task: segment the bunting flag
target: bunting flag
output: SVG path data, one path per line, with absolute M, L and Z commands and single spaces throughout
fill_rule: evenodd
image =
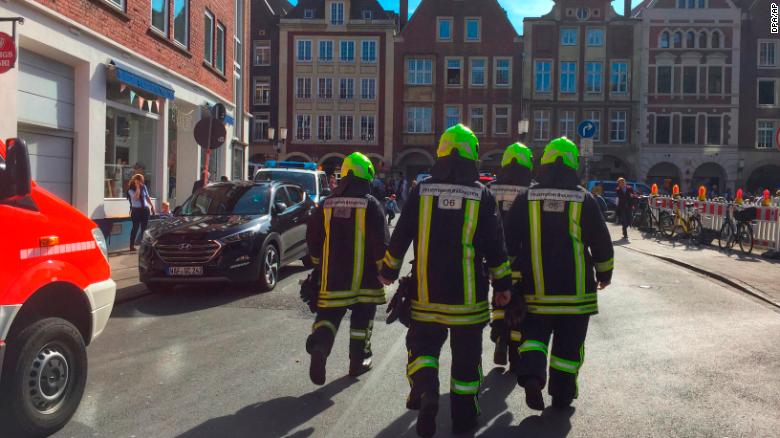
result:
M 160 111 L 160 98 L 159 98 L 154 102 L 155 104 L 156 112 L 159 113 Z
M 145 99 L 143 97 L 139 96 L 138 97 L 139 105 L 139 109 L 143 109 L 144 103 L 145 103 Z
M 136 97 L 136 93 L 132 90 L 131 89 L 129 93 L 130 95 L 130 104 L 132 105 Z
M 126 84 L 122 83 L 120 85 L 120 93 L 123 93 L 127 87 Z

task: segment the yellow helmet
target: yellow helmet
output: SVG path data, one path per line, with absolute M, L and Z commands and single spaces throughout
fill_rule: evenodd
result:
M 502 157 L 501 166 L 505 167 L 512 163 L 513 161 L 524 167 L 528 168 L 529 170 L 533 170 L 533 155 L 531 149 L 520 143 L 515 143 L 507 147 Z
M 478 139 L 471 129 L 461 124 L 458 124 L 449 128 L 442 134 L 437 151 L 437 157 L 440 158 L 448 156 L 455 152 L 463 158 L 473 161 L 477 161 L 479 149 Z
M 579 152 L 577 147 L 574 142 L 565 137 L 561 137 L 551 141 L 545 148 L 544 153 L 541 159 L 541 165 L 553 164 L 558 158 L 562 159 L 563 164 L 575 170 L 578 170 L 579 162 Z
M 351 172 L 355 177 L 369 181 L 373 181 L 375 174 L 375 169 L 370 159 L 363 154 L 358 152 L 354 152 L 346 157 L 342 163 L 341 172 L 342 177 L 346 176 Z

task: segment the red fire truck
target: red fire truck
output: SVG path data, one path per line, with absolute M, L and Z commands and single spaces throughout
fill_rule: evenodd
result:
M 22 139 L 10 139 L 5 147 L 0 140 L 0 435 L 48 435 L 64 426 L 76 411 L 84 391 L 87 375 L 87 356 L 85 347 L 104 329 L 114 304 L 116 285 L 111 279 L 104 236 L 93 221 L 31 180 L 28 148 Z

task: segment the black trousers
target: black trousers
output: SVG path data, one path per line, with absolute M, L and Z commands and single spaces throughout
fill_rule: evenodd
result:
M 626 236 L 627 234 L 627 229 L 631 226 L 633 212 L 632 208 L 624 208 L 617 211 L 622 228 L 623 235 Z
M 150 215 L 150 212 L 148 208 L 143 207 L 135 208 L 131 208 L 131 215 L 132 225 L 130 233 L 130 245 L 135 246 L 137 242 L 136 238 L 142 238 L 147 227 Z M 140 227 L 140 233 L 138 232 Z
M 460 419 L 474 417 L 480 414 L 480 407 L 478 401 L 478 392 L 483 379 L 481 364 L 482 336 L 484 325 L 476 325 L 449 327 L 434 323 L 428 323 L 412 320 L 406 338 L 408 354 L 407 376 L 411 387 L 407 407 L 416 409 L 423 394 L 433 394 L 437 399 L 439 394 L 438 361 L 441 349 L 449 333 L 452 354 L 451 387 L 450 400 L 452 419 Z
M 577 376 L 584 360 L 584 343 L 586 336 L 589 319 L 589 315 L 544 315 L 528 314 L 522 324 L 522 342 L 518 348 L 519 358 L 515 366 L 515 372 L 521 385 L 532 378 L 538 379 L 544 386 L 547 380 L 548 353 L 550 340 L 552 335 L 552 350 L 549 356 L 549 384 L 548 391 L 551 396 L 565 399 L 569 398 L 573 399 L 578 397 Z
M 370 339 L 372 334 L 373 322 L 376 311 L 376 304 L 356 304 L 348 307 L 328 308 L 318 309 L 311 335 L 307 338 L 307 352 L 318 350 L 328 356 L 332 349 L 339 326 L 348 309 L 351 309 L 349 355 L 350 360 L 362 361 L 372 356 Z
M 517 348 L 519 344 L 521 336 L 521 332 L 519 328 L 514 329 L 510 328 L 509 324 L 505 321 L 505 314 L 506 308 L 503 306 L 493 305 L 493 309 L 491 313 L 491 321 L 490 325 L 491 329 L 490 336 L 491 340 L 497 345 L 504 344 L 507 350 L 510 364 L 514 364 L 517 359 Z

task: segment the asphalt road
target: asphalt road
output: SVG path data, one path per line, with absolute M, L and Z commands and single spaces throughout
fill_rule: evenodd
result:
M 56 437 L 413 437 L 416 414 L 403 408 L 406 395 L 404 327 L 384 325 L 384 309 L 379 310 L 373 338 L 375 369 L 358 379 L 347 378 L 347 332 L 342 328 L 328 366 L 328 383 L 318 388 L 308 380 L 308 358 L 303 345 L 314 318 L 299 300 L 297 281 L 306 274 L 300 266 L 284 269 L 285 278 L 273 293 L 259 294 L 252 290 L 178 289 L 162 294 L 149 295 L 116 307 L 105 332 L 89 349 L 90 370 L 87 391 L 76 416 Z M 487 374 L 481 398 L 483 413 L 478 436 L 495 437 L 765 437 L 776 436 L 780 427 L 780 312 L 745 295 L 667 263 L 617 247 L 614 284 L 601 294 L 599 314 L 591 320 L 580 384 L 580 397 L 571 411 L 561 412 L 549 409 L 540 414 L 526 408 L 513 378 L 490 364 L 492 350 L 486 333 L 483 365 Z M 445 398 L 439 417 L 439 436 L 450 436 L 449 407 Z M 442 357 L 442 382 L 449 381 L 449 352 Z

